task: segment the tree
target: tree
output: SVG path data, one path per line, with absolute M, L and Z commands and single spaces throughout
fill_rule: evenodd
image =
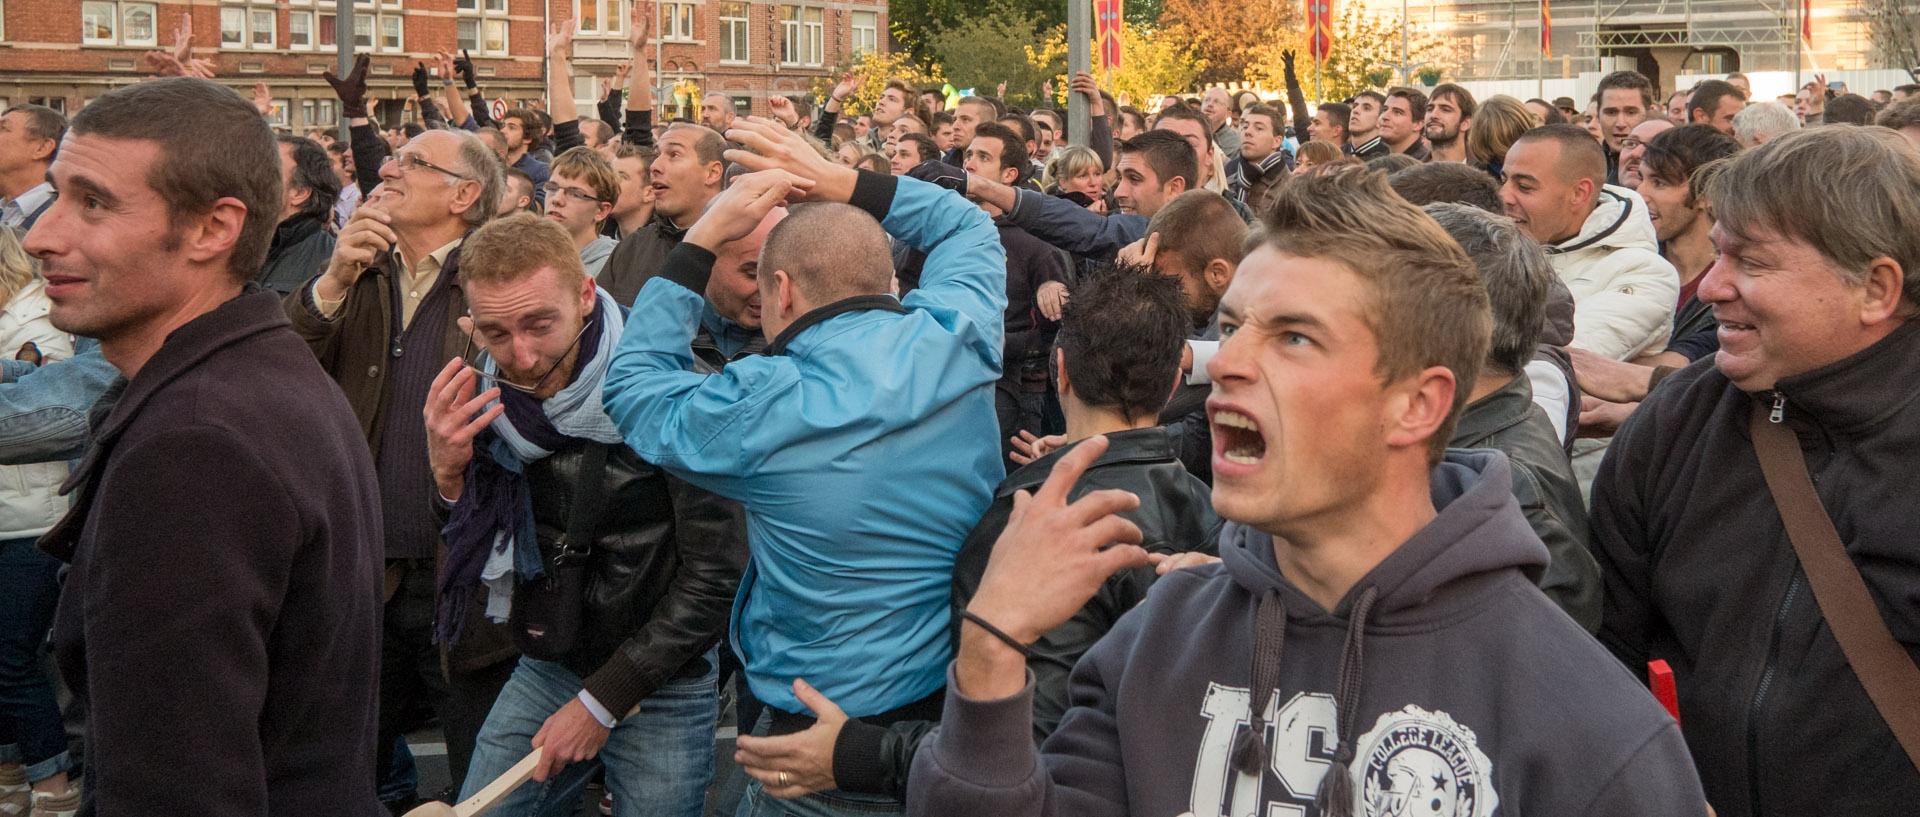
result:
M 1318 68 L 1320 100 L 1342 100 L 1369 89 L 1377 89 L 1402 80 L 1394 70 L 1402 54 L 1401 26 L 1398 17 L 1377 17 L 1363 13 L 1356 4 L 1348 4 L 1335 23 L 1331 50 Z M 1249 73 L 1269 89 L 1284 89 L 1283 52 L 1290 50 L 1297 54 L 1296 67 L 1299 79 L 1308 97 L 1313 97 L 1316 85 L 1315 64 L 1309 53 L 1306 30 L 1295 30 L 1262 47 Z M 1415 34 L 1409 44 L 1410 61 L 1427 63 L 1444 71 L 1447 61 L 1443 43 L 1428 34 Z
M 860 82 L 858 89 L 843 101 L 843 109 L 856 115 L 872 111 L 889 79 L 900 78 L 915 88 L 938 87 L 945 82 L 938 68 L 930 70 L 923 69 L 904 52 L 863 52 L 848 59 L 844 59 L 832 69 L 828 76 L 815 79 L 811 90 L 816 101 L 824 101 L 842 73 L 852 72 Z
M 989 4 L 987 14 L 962 20 L 937 30 L 928 42 L 933 51 L 941 55 L 940 68 L 957 89 L 971 88 L 981 95 L 991 95 L 999 83 L 1006 82 L 1008 103 L 1030 107 L 1040 100 L 1042 82 L 1065 71 L 1064 25 L 1048 25 L 1043 17 L 1023 11 L 1005 0 Z
M 1117 98 L 1125 96 L 1133 106 L 1144 109 L 1149 98 L 1155 95 L 1187 92 L 1193 89 L 1208 64 L 1205 58 L 1195 56 L 1191 48 L 1175 38 L 1146 28 L 1123 22 L 1121 31 L 1122 67 L 1110 76 L 1095 63 L 1093 74 L 1103 89 L 1108 87 Z M 1065 107 L 1067 78 L 1064 69 L 1053 78 L 1056 104 Z M 1064 55 L 1065 39 L 1062 31 L 1057 48 Z
M 995 16 L 1001 8 L 1012 9 L 1020 17 L 1038 17 L 1042 31 L 1065 23 L 1066 3 L 1059 0 L 1000 0 L 994 3 L 982 3 L 977 0 L 891 0 L 887 7 L 890 34 L 921 64 L 943 64 L 950 58 L 934 45 L 933 41 L 941 30 L 959 26 L 976 19 Z M 1159 0 L 1148 0 L 1157 11 Z
M 1236 82 L 1248 79 L 1250 69 L 1257 64 L 1266 45 L 1303 26 L 1304 16 L 1299 0 L 1164 0 L 1160 26 L 1166 35 L 1191 45 L 1193 53 L 1207 61 L 1207 68 L 1201 72 L 1200 79 L 1207 82 Z
M 1861 0 L 1858 11 L 1866 20 L 1867 34 L 1881 65 L 1906 71 L 1915 82 L 1920 82 L 1920 7 L 1910 0 Z

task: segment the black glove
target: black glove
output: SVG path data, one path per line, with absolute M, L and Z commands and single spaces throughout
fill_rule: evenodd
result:
M 323 74 L 326 81 L 331 85 L 342 104 L 342 115 L 348 118 L 363 118 L 369 116 L 366 98 L 367 85 L 366 80 L 370 60 L 368 54 L 361 54 L 356 57 L 354 66 L 345 79 L 338 78 L 330 69 Z
M 417 97 L 428 97 L 430 93 L 428 79 L 428 72 L 423 62 L 417 62 L 411 76 L 412 84 Z
M 1290 50 L 1283 50 L 1281 54 L 1285 71 L 1290 72 L 1294 71 L 1296 55 L 1294 51 Z
M 909 170 L 906 175 L 917 180 L 928 182 L 956 192 L 964 196 L 967 191 L 967 177 L 965 171 L 931 158 Z
M 460 76 L 466 88 L 470 91 L 477 89 L 477 81 L 475 69 L 469 53 L 463 49 L 461 56 L 454 60 L 453 65 L 455 70 Z

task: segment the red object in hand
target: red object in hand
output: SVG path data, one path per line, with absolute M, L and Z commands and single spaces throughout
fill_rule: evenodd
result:
M 1648 671 L 1650 688 L 1656 698 L 1675 720 L 1677 725 L 1680 720 L 1676 688 L 1673 671 L 1665 660 L 1655 660 L 1648 663 Z

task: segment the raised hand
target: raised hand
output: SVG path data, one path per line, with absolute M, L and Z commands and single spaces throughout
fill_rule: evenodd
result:
M 1005 81 L 1000 81 L 996 87 L 996 97 L 1004 100 L 1006 92 L 1007 84 Z
M 209 80 L 215 77 L 214 63 L 211 59 L 203 58 L 190 58 L 187 65 L 187 75 Z
M 571 19 L 563 19 L 550 23 L 547 41 L 547 53 L 549 58 L 563 62 L 570 62 L 572 54 L 572 44 L 574 33 L 574 27 Z
M 191 57 L 193 35 L 194 37 L 192 16 L 190 11 L 183 11 L 180 25 L 175 28 L 172 53 L 174 60 L 185 65 Z
M 1092 75 L 1084 71 L 1075 73 L 1069 84 L 1069 92 L 1083 94 L 1087 99 L 1089 117 L 1095 117 L 1106 115 L 1104 98 L 1100 95 L 1098 86 Z
M 254 85 L 252 91 L 253 103 L 262 116 L 271 116 L 273 105 L 270 91 L 265 81 L 257 81 Z
M 628 77 L 633 69 L 633 59 L 616 65 L 615 71 L 611 84 L 611 88 L 619 88 L 624 86 Z M 603 91 L 603 98 L 606 94 Z
M 1139 508 L 1138 496 L 1123 490 L 1096 490 L 1069 504 L 1068 497 L 1081 475 L 1108 448 L 1105 436 L 1093 436 L 1083 441 L 1059 459 L 1045 483 L 1033 494 L 1017 491 L 1008 523 L 994 546 L 977 592 L 966 609 L 1023 644 L 1030 644 L 1068 619 L 1090 599 L 1108 577 L 1120 569 L 1148 564 L 1146 551 L 1139 546 L 1141 532 L 1135 524 L 1117 514 Z M 972 690 L 965 691 L 971 697 L 983 697 Z
M 848 96 L 856 92 L 862 83 L 851 70 L 842 75 L 831 92 L 831 98 L 835 100 L 843 100 Z
M 633 34 L 632 45 L 634 51 L 637 55 L 649 40 L 651 26 L 656 16 L 655 3 L 650 0 L 643 2 L 636 0 L 631 6 L 631 30 Z
M 1130 264 L 1148 268 L 1152 268 L 1157 255 L 1160 239 L 1159 233 L 1155 232 L 1142 239 L 1136 241 L 1122 248 L 1116 256 L 1116 261 L 1125 264 Z
M 361 274 L 397 245 L 397 235 L 389 225 L 391 218 L 379 205 L 377 199 L 386 195 L 378 186 L 365 203 L 357 208 L 348 222 L 340 231 L 328 267 L 316 290 L 317 294 L 330 301 L 342 299 Z
M 854 169 L 840 166 L 822 156 L 800 135 L 770 120 L 758 117 L 739 117 L 724 135 L 747 149 L 726 150 L 725 160 L 743 165 L 750 171 L 781 170 L 802 181 L 808 200 L 847 201 L 851 196 L 857 173 Z
M 1297 55 L 1294 50 L 1288 49 L 1281 52 L 1284 68 L 1287 72 L 1293 72 Z
M 505 410 L 503 405 L 487 406 L 500 397 L 498 386 L 474 396 L 478 377 L 464 366 L 467 362 L 457 357 L 448 362 L 435 378 L 430 388 L 423 412 L 426 425 L 430 466 L 437 485 L 445 498 L 456 501 L 464 489 L 464 472 L 473 457 L 473 439 Z M 471 332 L 471 319 L 463 316 L 460 320 L 462 330 Z
M 411 73 L 410 79 L 416 97 L 426 97 L 430 95 L 428 71 L 424 63 L 417 61 L 416 67 Z
M 471 91 L 477 88 L 477 74 L 469 52 L 463 49 L 460 57 L 453 61 L 453 66 L 460 76 L 466 88 Z
M 451 54 L 443 50 L 436 50 L 435 56 L 438 73 L 441 79 L 449 81 L 453 80 L 457 74 L 454 66 L 454 59 Z
M 369 69 L 370 59 L 366 53 L 357 55 L 353 68 L 344 79 L 335 75 L 331 69 L 324 72 L 323 77 L 335 91 L 342 104 L 342 114 L 350 119 L 355 118 L 366 118 L 368 114 L 366 99 L 367 85 L 366 77 Z
M 1054 99 L 1054 90 L 1052 80 L 1045 80 L 1042 85 L 1042 93 L 1043 102 L 1051 103 Z
M 775 207 L 782 205 L 796 189 L 805 189 L 807 181 L 783 170 L 769 169 L 738 176 L 696 222 L 683 240 L 717 253 L 722 245 L 738 240 L 752 233 Z
M 188 69 L 171 53 L 155 50 L 144 53 L 144 58 L 152 67 L 156 76 L 188 76 Z
M 770 110 L 773 118 L 779 121 L 788 128 L 794 127 L 798 122 L 799 117 L 790 99 L 783 96 L 773 95 L 768 100 Z

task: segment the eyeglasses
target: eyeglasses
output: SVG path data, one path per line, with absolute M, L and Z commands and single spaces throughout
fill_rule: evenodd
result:
M 544 184 L 541 188 L 547 197 L 551 198 L 563 195 L 583 204 L 605 203 L 605 200 L 579 188 L 570 187 L 552 182 Z
M 584 321 L 581 330 L 548 370 L 544 373 L 531 385 L 519 384 L 481 370 L 473 365 L 476 340 L 471 332 L 465 333 L 468 341 L 461 359 L 465 362 L 463 368 L 483 379 L 492 381 L 498 385 L 529 394 L 537 392 L 545 381 L 555 371 L 578 344 L 589 326 Z
M 1644 146 L 1644 142 L 1636 138 L 1630 136 L 1621 138 L 1620 144 L 1621 150 L 1624 151 Z
M 417 154 L 409 153 L 389 156 L 381 162 L 383 167 L 387 164 L 394 163 L 398 165 L 400 171 L 404 173 L 412 171 L 417 167 L 432 170 L 458 179 L 473 181 L 472 177 L 434 164 L 421 158 Z

